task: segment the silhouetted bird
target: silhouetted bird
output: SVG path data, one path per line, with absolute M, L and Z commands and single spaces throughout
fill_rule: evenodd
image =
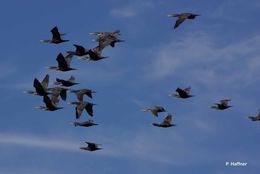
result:
M 64 59 L 64 55 L 63 57 L 62 53 L 59 53 L 56 59 L 57 63 L 58 61 L 58 65 L 57 67 L 55 66 L 49 66 L 48 68 L 52 70 L 64 71 L 77 70 L 75 69 L 70 67 L 70 64 L 72 59 L 72 55 L 68 54 Z
M 107 57 L 101 56 L 101 51 L 99 50 L 91 50 L 91 48 L 88 52 L 88 56 L 84 57 L 80 57 L 79 59 L 83 60 L 94 61 L 98 61 L 102 59 L 109 58 Z
M 249 116 L 247 117 L 253 121 L 260 121 L 260 108 L 257 116 Z
M 49 111 L 55 111 L 59 109 L 62 109 L 62 107 L 58 107 L 57 104 L 58 106 L 58 100 L 59 102 L 57 94 L 53 94 L 52 97 L 52 99 L 50 99 L 47 95 L 43 96 L 43 101 L 45 104 L 45 106 L 34 107 L 37 109 L 39 109 Z
M 66 34 L 60 34 L 58 30 L 57 26 L 51 29 L 52 36 L 52 39 L 50 40 L 41 40 L 41 42 L 48 43 L 58 44 L 60 43 L 70 41 L 68 40 L 63 40 L 62 37 L 63 36 Z
M 53 93 L 51 94 L 55 96 L 56 95 L 57 95 L 61 97 L 63 101 L 66 101 L 67 95 L 67 93 L 68 89 L 59 87 L 55 87 L 47 89 Z
M 174 96 L 174 97 L 186 99 L 187 98 L 193 97 L 193 95 L 190 95 L 191 87 L 189 87 L 184 89 L 178 88 L 176 90 L 177 93 L 169 94 L 169 96 Z
M 145 112 L 151 112 L 154 116 L 158 116 L 158 113 L 162 112 L 166 112 L 166 110 L 161 106 L 154 106 L 154 107 L 142 110 Z
M 64 80 L 62 79 L 56 78 L 56 82 L 54 82 L 55 85 L 59 85 L 63 86 L 68 87 L 79 84 L 80 83 L 76 83 L 75 81 L 75 77 L 73 76 L 71 76 L 68 80 Z
M 77 90 L 71 90 L 68 92 L 75 93 L 75 95 L 76 95 L 78 100 L 81 101 L 83 101 L 83 96 L 86 95 L 91 98 L 92 98 L 92 93 L 96 93 L 96 92 L 89 89 L 81 89 Z
M 75 109 L 76 113 L 76 119 L 79 119 L 81 115 L 83 110 L 85 109 L 90 116 L 92 117 L 93 115 L 93 106 L 97 104 L 95 104 L 83 101 L 79 101 L 81 102 L 71 102 L 67 104 L 77 105 Z
M 229 102 L 232 100 L 228 99 L 223 99 L 225 100 L 220 100 L 220 103 L 215 103 L 215 105 L 209 107 L 211 108 L 219 110 L 224 110 L 228 108 L 233 107 L 229 105 Z
M 172 115 L 168 113 L 168 115 L 164 118 L 163 122 L 159 124 L 157 123 L 153 123 L 154 126 L 159 127 L 166 128 L 171 127 L 176 125 L 171 123 L 172 121 Z
M 83 46 L 75 44 L 73 44 L 76 48 L 76 50 L 74 51 L 67 51 L 68 54 L 79 56 L 83 56 L 88 54 L 88 50 L 83 47 Z
M 97 125 L 99 125 L 95 123 L 91 120 L 87 120 L 89 121 L 81 122 L 75 122 L 71 123 L 76 127 L 76 126 L 89 127 Z
M 102 149 L 103 148 L 98 147 L 99 145 L 99 144 L 88 142 L 84 142 L 89 146 L 85 147 L 80 147 L 80 149 L 90 151 L 94 151 Z
M 170 14 L 167 16 L 172 17 L 177 17 L 178 19 L 177 18 L 176 22 L 174 26 L 174 30 L 175 29 L 182 23 L 187 19 L 194 19 L 198 16 L 199 16 L 201 15 L 190 13 L 182 13 L 178 14 Z
M 95 41 L 99 42 L 99 46 L 102 50 L 103 49 L 108 46 L 110 45 L 111 47 L 115 47 L 115 43 L 120 42 L 124 42 L 124 40 L 120 40 L 118 37 L 120 36 L 120 32 L 121 31 L 117 30 L 113 32 L 93 32 L 89 34 L 96 35 L 99 37 L 93 41 Z
M 42 96 L 50 94 L 47 91 L 48 86 L 49 82 L 49 75 L 47 74 L 42 81 L 43 82 L 38 82 L 40 81 L 36 78 L 35 77 L 33 85 L 35 89 L 35 91 L 25 91 L 26 93 L 36 95 Z

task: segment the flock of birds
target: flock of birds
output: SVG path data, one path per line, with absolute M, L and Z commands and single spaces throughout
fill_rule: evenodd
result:
M 36 89 L 33 91 L 26 91 L 26 93 L 44 97 L 43 98 L 44 106 L 39 106 L 34 108 L 49 111 L 55 111 L 61 109 L 58 105 L 60 99 L 66 101 L 67 97 L 67 93 L 74 93 L 76 96 L 78 101 L 70 102 L 67 104 L 76 105 L 75 110 L 76 119 L 79 119 L 81 116 L 84 109 L 90 117 L 94 116 L 93 112 L 93 108 L 96 104 L 84 100 L 85 95 L 92 99 L 93 93 L 97 93 L 90 89 L 82 89 L 72 90 L 66 87 L 71 87 L 75 85 L 80 84 L 76 80 L 74 76 L 72 76 L 68 79 L 62 79 L 56 78 L 56 81 L 54 83 L 55 87 L 49 88 L 49 75 L 47 74 L 41 82 L 36 78 L 34 79 L 33 86 Z M 98 46 L 92 49 L 88 49 L 80 45 L 74 44 L 75 50 L 73 51 L 67 51 L 67 54 L 65 56 L 61 53 L 58 54 L 56 60 L 58 64 L 57 66 L 49 66 L 48 69 L 60 71 L 64 72 L 71 71 L 76 69 L 71 67 L 71 62 L 74 56 L 78 56 L 77 57 L 82 60 L 93 61 L 98 61 L 109 57 L 102 56 L 102 50 L 108 46 L 115 47 L 115 44 L 119 42 L 125 42 L 119 39 L 120 33 L 121 31 L 117 30 L 113 32 L 93 32 L 89 34 L 98 36 L 94 41 L 98 42 Z M 51 29 L 52 39 L 46 40 L 41 40 L 42 43 L 57 44 L 63 43 L 69 41 L 62 38 L 66 34 L 61 34 L 57 26 Z M 76 121 L 72 123 L 74 126 L 78 126 L 89 127 L 99 125 L 90 119 L 83 122 Z M 90 142 L 86 142 L 88 146 L 84 147 L 80 147 L 80 149 L 91 151 L 93 151 L 101 149 L 98 144 Z
M 67 98 L 67 93 L 74 93 L 79 101 L 67 103 L 75 106 L 76 119 L 80 118 L 85 109 L 90 117 L 93 117 L 93 108 L 96 104 L 90 102 L 84 101 L 84 95 L 89 96 L 87 97 L 92 98 L 92 94 L 96 92 L 90 89 L 81 89 L 73 90 L 66 88 L 79 84 L 76 81 L 74 76 L 72 76 L 68 79 L 62 79 L 56 78 L 56 82 L 54 82 L 55 87 L 49 88 L 49 75 L 47 74 L 41 82 L 36 78 L 34 79 L 33 86 L 35 89 L 35 91 L 26 91 L 26 93 L 44 97 L 43 98 L 44 106 L 39 106 L 34 108 L 50 111 L 55 111 L 61 109 L 58 105 L 60 98 L 65 102 Z M 75 68 L 71 68 L 71 62 L 74 56 L 78 56 L 77 57 L 82 60 L 93 61 L 98 61 L 109 57 L 107 57 L 102 55 L 102 50 L 108 46 L 115 47 L 115 44 L 119 42 L 124 42 L 124 40 L 119 39 L 120 32 L 121 31 L 117 30 L 113 32 L 93 32 L 89 34 L 98 36 L 94 41 L 98 42 L 98 46 L 97 46 L 92 49 L 88 49 L 80 45 L 74 44 L 75 51 L 67 51 L 66 57 L 61 53 L 59 53 L 56 59 L 58 66 L 49 66 L 48 69 L 60 71 L 64 72 L 73 70 L 77 70 Z M 63 39 L 64 35 L 60 33 L 57 27 L 51 28 L 52 39 L 46 40 L 41 40 L 43 43 L 56 44 L 64 43 L 70 41 Z M 180 26 L 185 20 L 189 19 L 193 19 L 201 15 L 190 13 L 182 13 L 178 14 L 169 14 L 168 17 L 177 17 L 176 24 L 175 22 L 174 29 Z M 184 88 L 186 89 L 177 88 L 175 93 L 169 94 L 169 95 L 177 98 L 186 99 L 192 97 L 191 92 L 191 87 Z M 167 114 L 161 123 L 153 123 L 153 126 L 167 128 L 174 126 L 176 125 L 172 123 L 172 116 L 169 112 Z M 223 99 L 209 108 L 220 110 L 224 110 L 233 107 L 229 105 L 230 99 Z M 165 108 L 157 105 L 143 110 L 145 112 L 151 112 L 153 115 L 158 117 L 158 113 L 166 112 Z M 99 144 L 94 143 L 90 142 L 84 142 L 88 145 L 80 148 L 80 149 L 90 151 L 94 151 L 102 149 Z M 74 126 L 78 126 L 89 127 L 99 125 L 90 119 L 81 123 L 76 121 L 72 123 Z M 254 121 L 260 121 L 260 109 L 257 116 L 249 116 L 248 118 Z

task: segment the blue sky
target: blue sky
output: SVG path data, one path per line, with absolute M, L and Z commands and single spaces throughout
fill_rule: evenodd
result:
M 142 173 L 161 173 L 170 174 L 174 172 L 184 174 L 195 173 L 230 174 L 258 173 L 260 167 L 259 138 L 260 124 L 248 121 L 247 116 L 257 114 L 259 108 L 260 78 L 259 74 L 260 64 L 260 46 L 259 18 L 260 2 L 256 0 L 223 0 L 215 1 L 201 0 L 197 1 L 185 0 L 169 1 L 143 0 L 121 1 L 117 0 L 83 1 L 54 1 L 47 0 L 43 2 L 30 0 L 24 1 L 11 0 L 0 3 L 1 35 L 2 45 L 0 66 L 1 94 L 0 141 L 0 174 L 53 174 L 60 173 L 64 174 L 90 172 L 94 174 L 115 173 L 137 174 Z M 75 121 L 74 108 L 63 102 L 59 104 L 65 108 L 56 112 L 45 112 L 32 108 L 42 104 L 42 98 L 26 95 L 22 91 L 33 89 L 32 84 L 34 78 L 42 79 L 48 72 L 52 84 L 56 77 L 67 78 L 72 74 L 80 84 L 73 89 L 88 88 L 98 91 L 90 101 L 98 104 L 94 109 L 94 119 L 100 126 L 88 128 L 72 127 L 69 123 Z M 74 58 L 71 65 L 79 70 L 65 73 L 46 70 L 46 66 L 56 65 L 55 59 L 58 53 L 74 49 L 72 44 L 80 44 L 90 48 L 96 46 L 88 32 L 96 31 L 113 31 L 120 28 L 121 38 L 126 42 L 117 44 L 115 48 L 105 48 L 104 55 L 110 58 L 97 62 L 85 62 Z M 157 118 L 148 113 L 141 112 L 141 110 L 154 105 L 162 105 L 173 114 L 173 119 L 177 126 L 169 129 L 157 129 L 150 124 L 162 121 L 164 114 Z M 50 45 L 39 42 L 50 37 L 50 29 L 57 25 L 71 42 L 57 45 Z M 166 16 L 175 12 L 194 12 L 202 15 L 193 21 L 185 21 L 178 29 L 173 30 L 175 19 Z M 167 96 L 178 87 L 186 87 L 191 86 L 195 97 L 187 100 L 180 100 Z M 230 98 L 234 107 L 225 111 L 215 111 L 207 107 L 224 98 Z M 84 145 L 84 141 L 91 141 L 102 144 L 103 150 L 91 153 L 81 151 L 79 147 Z M 225 161 L 239 161 L 248 163 L 248 167 L 225 167 Z M 68 101 L 76 100 L 75 96 L 69 95 Z M 80 121 L 87 120 L 86 112 Z

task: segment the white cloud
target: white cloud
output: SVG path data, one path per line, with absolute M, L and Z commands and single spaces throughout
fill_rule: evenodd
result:
M 149 1 L 145 0 L 143 1 L 130 1 L 132 2 L 126 5 L 117 7 L 111 10 L 110 13 L 113 16 L 127 18 L 129 18 L 137 16 L 144 12 L 148 9 L 155 7 L 155 6 L 154 2 Z
M 127 17 L 125 18 L 133 17 L 137 15 L 137 11 L 134 9 L 130 7 L 123 7 L 119 8 L 111 10 L 111 15 L 119 17 Z
M 194 34 L 184 38 L 180 41 L 173 40 L 156 48 L 159 51 L 153 50 L 157 53 L 152 60 L 151 65 L 145 70 L 147 71 L 146 76 L 151 80 L 156 80 L 168 77 L 181 77 L 185 80 L 200 83 L 207 86 L 220 85 L 224 84 L 232 86 L 237 85 L 247 85 L 255 82 L 260 77 L 256 75 L 260 66 L 260 51 L 258 47 L 260 43 L 260 35 L 241 42 L 223 46 L 214 45 L 214 39 L 210 38 L 203 34 Z

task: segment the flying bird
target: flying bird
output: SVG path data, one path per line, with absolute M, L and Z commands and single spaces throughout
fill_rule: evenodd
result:
M 55 99 L 56 96 L 60 96 L 63 101 L 66 101 L 67 95 L 67 93 L 68 89 L 60 87 L 54 87 L 52 88 L 48 88 L 48 90 L 52 92 L 52 97 L 53 95 Z
M 50 99 L 47 95 L 43 96 L 43 101 L 45 104 L 45 106 L 40 106 L 34 108 L 39 109 L 47 111 L 55 111 L 63 108 L 61 107 L 59 107 L 57 106 L 59 101 L 58 96 L 57 94 L 53 94 L 52 97 L 52 99 Z
M 191 87 L 188 87 L 184 89 L 178 88 L 176 90 L 177 93 L 169 94 L 169 96 L 174 96 L 174 97 L 186 99 L 187 98 L 193 97 L 194 96 L 190 94 L 191 90 Z
M 210 107 L 210 108 L 220 110 L 224 110 L 229 108 L 233 106 L 228 105 L 230 104 L 228 103 L 232 100 L 228 99 L 223 99 L 225 100 L 220 100 L 220 103 L 215 103 L 215 105 L 211 106 Z
M 36 77 L 34 80 L 33 85 L 35 89 L 35 91 L 25 91 L 26 93 L 40 96 L 48 95 L 49 93 L 47 91 L 48 86 L 49 82 L 49 75 L 47 74 L 42 81 L 43 82 L 39 82 L 39 81 Z
M 74 51 L 67 51 L 68 54 L 79 56 L 83 56 L 88 54 L 88 49 L 86 49 L 82 46 L 81 45 L 73 44 L 73 46 L 77 49 Z
M 50 40 L 41 40 L 41 42 L 46 43 L 58 44 L 60 43 L 67 42 L 70 40 L 66 40 L 62 39 L 62 36 L 66 35 L 64 34 L 60 34 L 56 25 L 55 27 L 51 29 L 52 37 L 52 39 Z
M 62 79 L 56 78 L 56 82 L 54 82 L 55 85 L 59 85 L 63 86 L 68 87 L 79 84 L 80 83 L 76 83 L 75 81 L 75 77 L 73 76 L 71 76 L 68 80 L 64 80 Z
M 88 142 L 84 142 L 89 146 L 84 147 L 80 147 L 80 149 L 88 151 L 93 151 L 99 150 L 103 149 L 99 147 L 99 144 Z
M 260 108 L 257 116 L 248 116 L 248 118 L 252 121 L 260 121 Z
M 164 118 L 163 122 L 158 124 L 159 123 L 153 123 L 154 126 L 159 127 L 166 128 L 171 127 L 176 125 L 174 124 L 172 124 L 172 115 L 168 113 L 168 115 Z
M 162 112 L 166 112 L 166 110 L 161 106 L 154 106 L 154 107 L 142 110 L 145 112 L 151 112 L 154 116 L 158 117 L 158 113 Z
M 92 51 L 91 48 L 88 52 L 88 56 L 84 57 L 80 57 L 79 59 L 83 60 L 94 61 L 98 61 L 109 57 L 105 57 L 101 55 L 102 51 L 100 48 L 96 48 L 98 49 L 93 49 Z
M 182 23 L 187 19 L 194 19 L 198 16 L 199 16 L 201 15 L 190 13 L 182 13 L 178 14 L 170 14 L 167 16 L 172 17 L 177 17 L 178 19 L 177 18 L 176 22 L 174 26 L 174 30 L 175 29 Z
M 62 54 L 63 53 L 59 53 L 56 59 L 57 63 L 58 61 L 58 66 L 49 66 L 48 69 L 60 71 L 67 72 L 65 71 L 77 70 L 75 69 L 70 67 L 71 62 L 72 58 L 72 55 L 68 54 L 65 58 Z
M 116 30 L 113 32 L 93 32 L 89 34 L 93 35 L 97 35 L 99 37 L 93 41 L 99 42 L 99 46 L 102 50 L 103 49 L 108 46 L 110 45 L 111 47 L 115 47 L 115 43 L 122 42 L 124 42 L 124 40 L 120 40 L 119 38 L 120 34 L 120 30 Z
M 92 117 L 94 116 L 93 111 L 93 106 L 97 104 L 95 104 L 83 101 L 79 101 L 81 102 L 71 102 L 67 104 L 69 104 L 76 105 L 75 109 L 76 113 L 76 119 L 79 119 L 84 109 L 87 111 L 88 115 L 90 115 Z
M 97 93 L 95 91 L 88 89 L 81 89 L 77 90 L 69 90 L 69 92 L 73 93 L 78 97 L 76 98 L 80 101 L 83 101 L 83 96 L 86 95 L 90 98 L 92 98 L 92 93 Z
M 99 125 L 95 123 L 91 120 L 87 120 L 89 121 L 81 122 L 75 122 L 71 123 L 76 127 L 76 126 L 89 127 L 97 125 Z

